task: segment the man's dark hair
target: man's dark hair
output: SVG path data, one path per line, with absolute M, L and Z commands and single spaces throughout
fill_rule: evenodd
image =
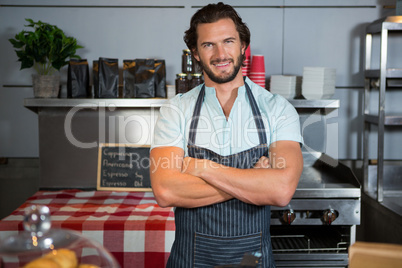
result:
M 192 16 L 190 24 L 190 28 L 186 31 L 184 37 L 184 41 L 189 49 L 193 52 L 197 47 L 197 28 L 199 24 L 216 22 L 221 19 L 230 18 L 234 23 L 238 32 L 240 37 L 240 41 L 246 45 L 246 50 L 250 43 L 250 32 L 247 26 L 232 6 L 220 2 L 216 4 L 210 4 L 200 9 Z

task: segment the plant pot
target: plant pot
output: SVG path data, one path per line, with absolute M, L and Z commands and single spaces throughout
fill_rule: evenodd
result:
M 43 75 L 33 74 L 32 76 L 34 95 L 34 97 L 39 98 L 57 98 L 59 94 L 60 90 L 60 75 Z

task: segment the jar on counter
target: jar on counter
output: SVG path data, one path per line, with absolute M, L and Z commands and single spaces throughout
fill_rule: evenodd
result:
M 189 82 L 189 89 L 191 89 L 203 83 L 203 78 L 201 73 L 193 73 L 195 74 L 191 74 L 191 80 Z
M 189 49 L 183 49 L 182 60 L 182 73 L 188 74 L 193 72 L 193 66 L 191 52 Z
M 176 87 L 176 94 L 183 93 L 187 92 L 188 90 L 188 83 L 187 74 L 185 73 L 181 73 L 176 75 L 175 85 Z

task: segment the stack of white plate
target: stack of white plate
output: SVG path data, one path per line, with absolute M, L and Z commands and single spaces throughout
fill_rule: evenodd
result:
M 294 76 L 288 75 L 273 75 L 271 76 L 270 85 L 270 89 L 271 93 L 276 94 L 278 94 L 288 99 L 293 99 L 299 96 L 300 95 L 301 85 L 301 77 Z
M 304 67 L 303 71 L 302 94 L 304 98 L 309 99 L 322 99 L 329 98 L 333 96 L 335 92 L 336 69 L 332 68 L 320 67 Z

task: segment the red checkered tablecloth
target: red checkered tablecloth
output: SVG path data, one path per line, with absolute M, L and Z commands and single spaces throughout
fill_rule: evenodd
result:
M 58 228 L 69 229 L 81 232 L 84 236 L 101 244 L 115 257 L 122 267 L 165 267 L 174 238 L 175 227 L 174 222 L 174 213 L 172 208 L 162 208 L 157 205 L 152 192 L 130 192 L 96 191 L 65 190 L 61 191 L 39 191 L 31 197 L 21 206 L 10 215 L 0 221 L 0 239 L 17 234 L 23 230 L 22 222 L 25 208 L 31 205 L 45 205 L 49 207 L 51 215 L 52 228 Z

